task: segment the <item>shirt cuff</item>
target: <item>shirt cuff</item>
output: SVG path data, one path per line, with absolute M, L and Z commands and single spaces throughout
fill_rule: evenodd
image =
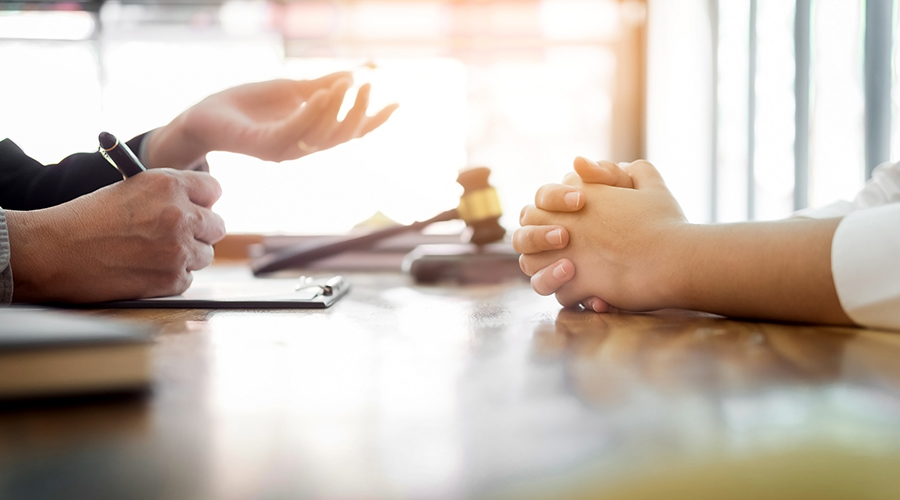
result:
M 10 261 L 10 248 L 9 239 L 5 215 L 5 211 L 0 207 L 0 305 L 7 305 L 11 303 L 13 294 L 13 279 Z
M 154 167 L 149 163 L 148 159 L 148 155 L 147 148 L 150 141 L 151 136 L 155 133 L 157 129 L 153 129 L 143 135 L 139 149 L 137 153 L 139 159 L 144 166 L 149 169 Z
M 832 244 L 832 273 L 838 297 L 845 312 L 856 323 L 864 326 L 900 330 L 900 230 L 900 202 L 855 212 L 843 218 L 836 229 Z

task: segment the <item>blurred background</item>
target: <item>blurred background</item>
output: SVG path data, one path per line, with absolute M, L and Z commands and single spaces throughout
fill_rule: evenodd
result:
M 1 2 L 0 22 L 0 137 L 9 137 L 39 161 L 52 164 L 71 152 L 94 150 L 101 129 L 127 138 L 164 124 L 206 95 L 237 84 L 279 77 L 314 78 L 338 70 L 356 70 L 356 84 L 372 82 L 372 109 L 397 101 L 402 106 L 386 125 L 360 140 L 292 162 L 273 164 L 234 154 L 212 153 L 208 159 L 225 192 L 216 207 L 232 233 L 323 234 L 343 232 L 379 211 L 402 223 L 427 218 L 456 204 L 462 189 L 454 182 L 459 168 L 487 165 L 505 207 L 504 226 L 516 228 L 518 212 L 541 184 L 560 181 L 576 155 L 620 161 L 647 158 L 658 166 L 692 222 L 781 218 L 800 208 L 852 197 L 876 163 L 898 157 L 900 132 L 890 126 L 898 109 L 894 57 L 895 6 L 892 0 L 352 0 L 95 1 Z

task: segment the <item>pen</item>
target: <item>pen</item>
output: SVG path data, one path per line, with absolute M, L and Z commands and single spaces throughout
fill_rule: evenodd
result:
M 102 132 L 99 134 L 100 152 L 125 178 L 130 177 L 146 170 L 139 160 L 125 143 L 120 143 L 115 136 L 107 132 Z

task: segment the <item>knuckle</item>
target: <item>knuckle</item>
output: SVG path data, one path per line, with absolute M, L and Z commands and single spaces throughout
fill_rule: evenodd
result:
M 223 192 L 222 187 L 220 183 L 216 178 L 211 175 L 207 174 L 203 174 L 203 178 L 205 183 L 210 190 L 214 199 L 217 200 L 220 198 Z
M 226 234 L 226 230 L 225 223 L 223 218 L 217 214 L 213 213 L 212 222 L 214 224 L 214 228 L 212 236 L 213 241 L 210 243 L 215 243 L 223 239 Z
M 176 171 L 169 169 L 153 169 L 143 174 L 151 173 L 150 184 L 152 189 L 159 195 L 169 198 L 173 197 L 181 192 L 181 180 Z
M 540 187 L 535 196 L 535 207 L 546 210 L 553 210 L 556 205 L 555 201 L 559 198 L 557 185 L 545 185 Z
M 184 269 L 189 259 L 190 254 L 188 245 L 178 238 L 168 238 L 164 240 L 161 240 L 154 250 L 155 260 L 156 264 L 163 274 L 175 272 L 179 272 Z M 172 277 L 167 275 L 167 279 Z
M 656 168 L 648 161 L 643 159 L 639 159 L 634 161 L 627 165 L 626 170 L 641 170 L 649 168 Z
M 548 191 L 552 187 L 549 185 L 543 185 L 538 188 L 535 194 L 534 201 L 535 206 L 543 208 L 547 207 L 545 202 L 546 202 L 548 195 Z
M 172 262 L 173 267 L 177 269 L 185 269 L 189 263 L 190 257 L 189 253 L 184 247 L 180 247 L 176 253 L 175 257 Z
M 189 218 L 189 214 L 182 208 L 176 205 L 166 205 L 160 212 L 158 220 L 163 229 L 170 232 L 174 232 L 185 226 Z
M 526 275 L 531 276 L 535 275 L 540 268 L 539 263 L 535 257 L 523 254 L 519 258 L 519 263 L 522 270 Z
M 526 239 L 526 228 L 518 228 L 513 232 L 512 239 L 512 243 L 514 250 L 520 253 L 524 253 L 528 251 L 528 248 L 523 244 Z
M 534 217 L 531 215 L 536 207 L 533 205 L 527 205 L 521 209 L 519 221 L 520 226 L 528 225 L 528 221 Z
M 225 224 L 221 216 L 213 212 L 206 210 L 199 210 L 191 227 L 192 235 L 196 236 L 200 235 L 200 237 L 205 243 L 214 244 L 223 239 L 226 233 Z
M 214 259 L 214 248 L 210 245 L 205 245 L 198 264 L 198 269 L 201 269 L 211 265 Z
M 191 271 L 202 269 L 210 265 L 214 258 L 214 250 L 212 245 L 202 245 L 195 253 L 192 259 L 186 264 L 186 270 Z
M 543 228 L 532 226 L 526 226 L 516 230 L 512 238 L 512 243 L 515 250 L 521 254 L 531 254 L 553 249 L 548 243 L 545 236 L 546 230 Z
M 193 276 L 191 273 L 183 269 L 178 275 L 173 284 L 172 295 L 180 294 L 187 290 L 190 286 L 192 284 Z
M 177 295 L 183 293 L 190 285 L 192 281 L 192 276 L 183 269 L 178 270 L 172 270 L 155 273 L 155 279 L 154 288 L 156 291 L 155 295 Z
M 167 265 L 169 267 L 175 272 L 185 269 L 189 260 L 189 253 L 183 244 L 177 243 L 169 246 Z
M 533 289 L 538 295 L 546 296 L 551 294 L 555 291 L 552 288 L 547 286 L 545 272 L 540 274 L 534 274 L 531 278 L 530 283 Z
M 572 171 L 568 173 L 563 177 L 563 184 L 570 185 L 578 185 L 581 181 L 581 179 L 577 172 Z
M 524 255 L 520 255 L 518 260 L 520 268 L 526 275 L 531 276 L 535 273 L 529 272 L 529 268 L 530 269 L 527 256 L 523 254 Z
M 614 169 L 618 168 L 618 165 L 614 162 L 607 160 L 600 160 L 596 161 L 597 166 L 598 166 L 605 169 Z
M 569 186 L 557 184 L 543 186 L 536 196 L 535 204 L 537 208 L 548 211 L 567 212 L 572 211 L 571 207 L 567 206 L 564 197 L 571 192 L 576 192 L 577 189 Z
M 557 302 L 564 307 L 569 308 L 576 308 L 579 304 L 579 300 L 572 297 L 570 293 L 567 293 L 563 291 L 558 291 L 555 295 Z

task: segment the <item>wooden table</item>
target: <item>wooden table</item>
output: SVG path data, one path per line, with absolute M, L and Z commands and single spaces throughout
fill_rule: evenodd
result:
M 354 290 L 329 310 L 253 311 L 165 310 L 84 312 L 157 323 L 154 390 L 145 395 L 4 407 L 0 412 L 0 498 L 145 499 L 423 498 L 900 498 L 900 333 L 745 322 L 681 313 L 646 315 L 605 315 L 560 310 L 554 299 L 535 295 L 524 281 L 490 286 L 414 286 L 401 274 L 350 275 Z

